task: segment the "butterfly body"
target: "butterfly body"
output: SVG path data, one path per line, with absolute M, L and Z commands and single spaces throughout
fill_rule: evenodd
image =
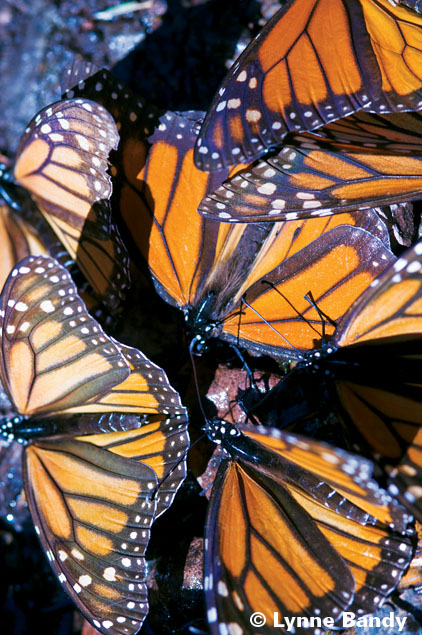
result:
M 207 349 L 207 343 L 211 337 L 218 334 L 218 329 L 217 322 L 211 318 L 216 301 L 215 293 L 210 292 L 204 300 L 197 306 L 189 308 L 185 310 L 185 320 L 193 336 L 191 340 L 190 348 L 195 354 L 200 355 Z

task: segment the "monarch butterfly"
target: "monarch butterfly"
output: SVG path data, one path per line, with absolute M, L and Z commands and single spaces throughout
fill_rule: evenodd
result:
M 202 126 L 195 152 L 195 164 L 203 170 L 216 169 L 239 162 L 247 163 L 262 155 L 269 148 L 280 145 L 286 133 L 313 130 L 360 110 L 382 113 L 421 109 L 422 83 L 419 67 L 422 48 L 422 18 L 410 9 L 380 0 L 292 0 L 276 13 L 238 59 L 218 90 Z
M 372 463 L 322 443 L 269 428 L 233 425 L 221 420 L 212 420 L 205 427 L 211 440 L 222 445 L 226 455 L 219 467 L 210 499 L 206 526 L 205 557 L 205 590 L 210 633 L 235 632 L 251 632 L 251 621 L 257 610 L 262 618 L 260 633 L 274 633 L 274 626 L 293 624 L 296 633 L 320 632 L 321 627 L 329 628 L 338 623 L 344 610 L 350 609 L 359 615 L 376 610 L 397 585 L 412 557 L 411 541 L 403 534 L 410 519 L 402 507 L 394 505 L 372 479 Z M 389 526 L 394 517 L 395 531 Z
M 371 452 L 385 471 L 390 491 L 418 520 L 422 519 L 421 491 L 422 467 L 421 455 L 422 445 L 422 389 L 420 380 L 422 352 L 422 243 L 419 242 L 407 251 L 368 288 L 349 310 L 338 324 L 331 341 L 326 347 L 307 354 L 289 376 L 287 389 L 289 394 L 295 390 L 295 379 L 303 389 L 304 382 L 312 383 L 312 391 L 305 389 L 305 394 L 315 394 L 314 399 L 319 407 L 321 401 L 321 391 L 317 389 L 326 385 L 327 380 L 336 409 L 351 435 L 357 434 L 361 449 Z M 275 398 L 283 409 L 283 384 L 272 391 Z
M 185 456 L 188 445 L 187 420 L 178 395 L 171 387 L 164 372 L 137 350 L 109 338 L 87 311 L 67 270 L 50 257 L 29 257 L 21 261 L 10 273 L 0 297 L 0 321 L 1 343 L 0 378 L 10 404 L 3 409 L 1 429 L 8 439 L 31 440 L 23 451 L 23 472 L 25 491 L 34 524 L 49 561 L 59 581 L 86 618 L 102 633 L 136 633 L 141 626 L 148 609 L 145 579 L 144 556 L 152 523 L 171 503 L 185 475 Z
M 275 156 L 258 161 L 254 166 L 236 175 L 221 186 L 210 196 L 206 197 L 198 209 L 205 216 L 228 222 L 283 220 L 327 215 L 420 198 L 422 182 L 422 161 L 420 135 L 422 128 L 422 115 L 418 113 L 408 113 L 379 117 L 366 113 L 360 113 L 326 127 L 323 134 L 309 134 L 293 138 Z
M 114 116 L 119 119 L 122 138 L 115 163 L 120 167 L 115 192 L 119 194 L 119 210 L 137 251 L 149 265 L 158 293 L 169 303 L 182 309 L 193 333 L 194 348 L 201 351 L 207 338 L 214 334 L 230 342 L 265 353 L 296 357 L 295 348 L 307 351 L 322 334 L 313 330 L 320 319 L 304 298 L 310 288 L 319 297 L 314 281 L 323 280 L 324 310 L 335 320 L 346 311 L 352 302 L 393 258 L 386 246 L 385 228 L 372 211 L 306 222 L 232 227 L 201 219 L 196 210 L 201 198 L 229 173 L 224 170 L 207 175 L 194 167 L 193 152 L 196 137 L 195 119 L 169 112 L 155 117 L 156 124 L 149 108 L 131 99 L 128 91 L 113 87 L 109 74 L 102 72 L 80 83 L 83 97 L 86 90 L 91 98 L 95 89 L 103 103 L 114 93 Z M 281 295 L 272 287 L 262 284 L 261 279 L 274 284 L 289 300 L 282 309 Z M 344 271 L 340 279 L 333 280 L 325 271 Z M 242 297 L 246 292 L 253 309 L 242 306 Z M 273 330 L 280 327 L 287 342 L 280 343 L 280 335 Z M 335 228 L 344 222 L 358 227 Z M 120 102 L 126 119 L 117 114 Z M 149 120 L 152 127 L 143 130 Z M 79 89 L 72 89 L 72 94 L 78 94 Z M 264 317 L 256 316 L 255 309 Z
M 111 183 L 106 171 L 108 156 L 112 148 L 116 147 L 119 138 L 113 119 L 102 106 L 89 100 L 77 99 L 56 102 L 41 111 L 29 124 L 18 147 L 15 169 L 15 179 L 30 191 L 44 215 L 71 256 L 76 262 L 96 293 L 112 312 L 117 311 L 129 282 L 129 267 L 128 258 L 116 225 L 113 221 L 108 199 L 111 195 Z
M 199 349 L 211 335 L 268 354 L 295 356 L 294 347 L 302 350 L 314 347 L 318 318 L 304 298 L 310 287 L 317 296 L 316 280 L 321 281 L 325 302 L 323 308 L 335 321 L 351 302 L 392 258 L 391 253 L 379 240 L 359 227 L 335 227 L 342 222 L 370 227 L 380 227 L 372 214 L 337 218 L 330 222 L 314 220 L 304 223 L 269 224 L 258 227 L 225 227 L 213 222 L 201 220 L 196 210 L 201 189 L 205 187 L 208 174 L 204 177 L 193 167 L 192 152 L 194 134 L 186 119 L 168 114 L 163 117 L 163 123 L 149 139 L 153 144 L 138 176 L 137 197 L 135 188 L 128 189 L 129 194 L 126 200 L 121 196 L 121 210 L 133 237 L 148 264 L 158 291 L 165 300 L 183 310 Z M 342 272 L 334 283 L 323 272 L 331 268 Z M 282 306 L 279 292 L 283 293 L 291 304 Z M 279 335 L 274 329 L 280 329 L 288 341 L 281 344 Z M 245 293 L 253 308 L 246 308 L 242 300 Z M 343 285 L 342 304 L 337 285 Z M 278 289 L 262 284 L 262 280 L 272 283 Z M 309 318 L 313 325 L 306 324 L 302 316 Z M 162 173 L 167 175 L 167 184 L 163 183 Z
M 131 237 L 134 259 L 141 255 L 148 265 L 158 292 L 169 303 L 182 309 L 193 334 L 193 346 L 199 351 L 204 347 L 206 339 L 212 335 L 263 353 L 296 357 L 295 348 L 305 350 L 313 348 L 322 331 L 316 332 L 320 318 L 304 298 L 310 287 L 319 298 L 315 283 L 319 279 L 324 287 L 324 309 L 335 321 L 378 273 L 394 259 L 382 241 L 386 241 L 385 228 L 376 216 L 370 211 L 335 218 L 293 223 L 232 227 L 201 219 L 196 210 L 201 198 L 228 174 L 227 170 L 206 174 L 197 169 L 193 161 L 193 150 L 196 137 L 195 119 L 169 112 L 154 117 L 150 108 L 130 97 L 129 91 L 114 86 L 109 74 L 102 72 L 82 82 L 71 94 L 92 95 L 97 90 L 98 98 L 108 105 L 113 94 L 113 116 L 119 119 L 121 139 L 117 158 L 112 157 L 118 169 L 115 191 L 121 216 Z M 262 284 L 261 279 L 274 284 L 289 300 L 282 309 L 282 297 L 273 287 Z M 327 270 L 344 272 L 335 280 L 325 274 Z M 242 297 L 246 293 L 252 309 L 242 306 Z M 280 335 L 275 331 L 279 326 L 288 342 L 280 343 Z M 119 103 L 127 118 L 118 113 Z M 344 223 L 357 227 L 335 227 Z

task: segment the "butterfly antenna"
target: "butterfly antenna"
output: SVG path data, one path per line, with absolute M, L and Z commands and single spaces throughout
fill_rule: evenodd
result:
M 321 337 L 321 334 L 305 316 L 301 313 L 279 289 L 277 289 L 275 285 L 269 281 L 263 280 L 261 284 L 266 284 L 269 286 L 281 296 L 295 312 L 300 318 L 304 320 L 309 327 L 319 336 Z
M 199 405 L 204 421 L 208 421 L 208 418 L 206 414 L 203 406 L 200 392 L 199 385 L 194 358 L 193 349 L 195 339 L 194 341 L 193 339 L 189 346 L 189 352 L 193 371 L 193 375 L 195 387 L 196 392 Z
M 285 337 L 270 323 L 255 309 L 248 303 L 243 296 L 242 300 L 245 305 L 252 310 L 255 314 L 285 342 L 286 342 L 288 346 L 300 356 L 300 358 L 304 358 L 302 352 L 289 342 L 289 340 Z
M 237 345 L 231 345 L 234 351 L 241 362 L 243 368 L 247 374 L 250 383 L 250 387 L 255 388 L 253 389 L 258 389 L 257 386 L 254 376 L 253 372 L 244 358 L 244 357 Z
M 250 368 L 243 356 L 239 348 L 240 344 L 240 333 L 241 317 L 244 313 L 242 307 L 243 297 L 241 300 L 241 306 L 240 310 L 234 312 L 226 316 L 220 320 L 216 322 L 216 326 L 220 326 L 226 321 L 234 317 L 239 316 L 237 331 L 237 345 L 231 345 L 234 351 L 240 360 L 243 368 L 247 373 L 252 387 L 256 388 L 256 383 L 254 378 L 253 373 Z

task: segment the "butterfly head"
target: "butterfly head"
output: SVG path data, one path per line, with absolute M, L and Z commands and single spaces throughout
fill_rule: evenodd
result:
M 0 419 L 0 435 L 9 442 L 13 441 L 17 441 L 20 443 L 25 443 L 26 440 L 22 437 L 18 429 L 24 418 L 22 415 L 16 414 L 11 416 L 9 415 L 2 416 Z
M 317 349 L 310 350 L 305 352 L 302 359 L 299 361 L 301 367 L 309 367 L 313 370 L 318 371 L 320 361 L 325 359 L 331 355 L 336 352 L 337 348 L 333 344 L 328 343 L 322 347 Z
M 216 417 L 210 420 L 207 420 L 205 425 L 203 428 L 207 435 L 210 440 L 217 444 L 224 444 L 226 440 L 241 435 L 240 431 L 232 424 L 222 419 Z

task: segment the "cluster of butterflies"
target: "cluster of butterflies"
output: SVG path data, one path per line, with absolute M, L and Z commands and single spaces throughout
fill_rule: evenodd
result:
M 184 312 L 191 352 L 200 355 L 215 337 L 242 351 L 292 363 L 292 371 L 267 395 L 284 414 L 286 391 L 303 402 L 303 386 L 313 386 L 306 413 L 318 409 L 326 385 L 339 420 L 362 454 L 294 434 L 294 421 L 284 422 L 288 430 L 208 419 L 203 426 L 209 438 L 224 449 L 210 499 L 206 527 L 204 584 L 210 633 L 254 633 L 249 617 L 258 610 L 267 620 L 259 633 L 273 633 L 273 616 L 332 618 L 338 625 L 345 610 L 361 615 L 375 611 L 400 583 L 415 554 L 414 519 L 422 523 L 422 242 L 415 242 L 397 258 L 390 249 L 389 228 L 372 208 L 376 205 L 419 199 L 422 182 L 422 19 L 415 10 L 383 0 L 294 0 L 276 13 L 231 69 L 203 121 L 201 112 L 176 113 L 157 109 L 118 83 L 110 73 L 78 60 L 63 75 L 63 99 L 42 110 L 27 127 L 17 152 L 14 179 L 31 193 L 53 236 L 4 203 L 1 220 L 4 243 L 0 316 L 2 405 L 1 430 L 8 439 L 23 441 L 23 482 L 34 525 L 55 574 L 85 617 L 102 633 L 137 633 L 148 611 L 145 553 L 153 521 L 170 506 L 185 475 L 189 442 L 187 413 L 164 371 L 136 350 L 110 337 L 91 314 L 109 312 L 116 323 L 130 289 L 130 263 L 146 263 L 159 296 Z M 61 261 L 53 257 L 55 236 L 67 254 Z M 75 266 L 90 286 L 78 285 Z M 412 584 L 420 581 L 411 567 Z

